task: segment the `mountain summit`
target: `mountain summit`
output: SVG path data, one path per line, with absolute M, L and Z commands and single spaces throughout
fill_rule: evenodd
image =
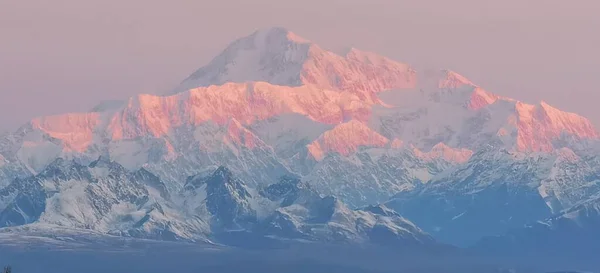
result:
M 175 93 L 198 87 L 206 87 L 212 85 L 221 85 L 228 82 L 242 83 L 247 82 L 266 82 L 276 85 L 292 86 L 313 85 L 319 88 L 338 91 L 345 91 L 355 94 L 364 100 L 371 101 L 376 100 L 375 93 L 387 90 L 401 88 L 413 88 L 416 83 L 415 72 L 410 66 L 396 62 L 378 55 L 353 49 L 345 57 L 323 49 L 317 45 L 283 28 L 270 28 L 257 31 L 249 36 L 237 40 L 232 43 L 206 66 L 199 69 L 192 74 L 176 88 Z
M 529 104 L 492 93 L 455 72 L 447 70 L 416 71 L 409 66 L 372 53 L 351 49 L 343 56 L 328 51 L 282 28 L 272 28 L 259 31 L 233 42 L 207 65 L 194 72 L 169 95 L 162 96 L 139 94 L 122 103 L 105 103 L 88 112 L 40 117 L 32 120 L 13 133 L 0 137 L 0 189 L 7 186 L 0 197 L 0 210 L 12 209 L 0 221 L 26 223 L 40 215 L 24 216 L 14 207 L 25 202 L 41 212 L 49 183 L 37 179 L 61 158 L 85 167 L 101 157 L 132 172 L 142 169 L 149 174 L 140 177 L 121 174 L 130 180 L 131 191 L 141 191 L 144 196 L 160 196 L 167 203 L 189 189 L 188 177 L 201 177 L 220 166 L 229 166 L 228 170 L 205 184 L 209 212 L 222 212 L 210 224 L 232 229 L 247 227 L 248 222 L 263 223 L 250 197 L 267 185 L 278 183 L 281 176 L 297 177 L 314 191 L 332 197 L 318 201 L 352 219 L 365 218 L 353 209 L 384 202 L 439 239 L 460 239 L 463 244 L 535 221 L 542 220 L 596 196 L 600 187 L 600 145 L 598 132 L 586 118 L 560 110 L 545 103 Z M 291 205 L 273 223 L 289 225 L 295 222 L 287 218 L 304 217 Z M 161 183 L 159 195 L 152 190 L 146 194 L 142 186 L 150 175 L 157 177 L 148 180 Z M 150 225 L 157 230 L 168 221 L 143 199 L 157 220 Z M 175 227 L 179 230 L 207 230 L 204 220 Z M 109 206 L 133 206 L 139 201 L 113 198 Z M 37 196 L 17 194 L 28 182 Z M 53 179 L 53 189 L 61 189 L 62 181 L 70 178 Z M 85 187 L 96 188 L 96 182 L 85 177 Z M 134 225 L 127 232 L 138 232 L 140 228 Z M 75 189 L 82 185 L 71 181 L 69 185 Z M 244 185 L 226 177 L 244 180 Z M 107 228 L 120 225 L 111 221 Z M 67 215 L 61 210 L 55 215 Z

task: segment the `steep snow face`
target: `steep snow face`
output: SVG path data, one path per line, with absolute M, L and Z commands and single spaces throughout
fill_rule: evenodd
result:
M 352 120 L 345 123 L 343 123 L 324 133 L 315 141 L 308 145 L 308 150 L 313 157 L 317 160 L 322 160 L 326 154 L 334 152 L 347 156 L 357 151 L 359 147 L 363 146 L 368 147 L 382 147 L 390 141 L 365 125 L 365 124 L 355 120 Z
M 554 150 L 553 142 L 563 136 L 572 137 L 597 139 L 599 135 L 592 125 L 590 121 L 576 114 L 561 111 L 551 106 L 544 102 L 537 105 L 529 105 L 522 103 L 516 103 L 516 111 L 518 115 L 518 133 L 517 146 L 519 150 L 524 150 L 543 151 L 548 152 Z
M 193 73 L 176 88 L 174 92 L 180 92 L 199 87 L 204 87 L 212 85 L 220 85 L 230 82 L 242 83 L 255 81 L 268 82 L 276 85 L 293 86 L 302 85 L 300 76 L 304 64 L 309 57 L 309 52 L 313 44 L 282 28 L 272 28 L 257 31 L 251 35 L 237 40 L 230 44 L 221 54 L 216 57 L 206 66 L 199 69 Z
M 234 42 L 206 66 L 199 69 L 182 82 L 174 91 L 179 92 L 202 86 L 219 85 L 229 82 L 239 82 L 260 81 L 289 86 L 314 85 L 324 89 L 350 92 L 367 101 L 372 101 L 376 99 L 373 94 L 385 90 L 403 88 L 413 88 L 416 83 L 415 71 L 407 65 L 399 63 L 378 55 L 353 49 L 345 56 L 340 56 L 334 53 L 324 50 L 317 45 L 306 40 L 282 28 L 272 28 L 258 31 L 247 37 L 242 38 Z

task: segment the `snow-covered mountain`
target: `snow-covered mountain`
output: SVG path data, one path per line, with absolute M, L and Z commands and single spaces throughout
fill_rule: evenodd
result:
M 206 171 L 189 178 L 181 192 L 169 196 L 166 187 L 158 177 L 144 169 L 131 172 L 117 163 L 99 159 L 86 166 L 76 162 L 58 159 L 37 175 L 26 179 L 17 179 L 0 192 L 0 226 L 10 230 L 56 228 L 91 230 L 98 233 L 130 237 L 170 240 L 213 241 L 217 242 L 240 231 L 246 236 L 268 237 L 338 243 L 370 243 L 390 245 L 399 247 L 416 246 L 435 246 L 433 239 L 410 222 L 384 206 L 372 207 L 361 210 L 352 210 L 333 196 L 321 196 L 308 185 L 295 178 L 284 178 L 280 182 L 258 189 L 250 187 L 224 167 Z
M 284 29 L 273 28 L 258 31 L 231 44 L 213 60 L 193 73 L 168 95 L 139 95 L 122 102 L 104 102 L 87 113 L 73 113 L 35 118 L 13 133 L 0 138 L 0 185 L 7 196 L 47 170 L 60 157 L 87 167 L 101 157 L 123 166 L 129 173 L 143 170 L 155 176 L 164 186 L 164 195 L 153 199 L 163 208 L 175 206 L 191 213 L 196 209 L 211 210 L 184 199 L 179 194 L 199 195 L 212 185 L 209 181 L 194 183 L 185 179 L 214 171 L 219 166 L 228 166 L 231 173 L 246 182 L 232 193 L 228 202 L 235 202 L 235 214 L 211 222 L 201 216 L 194 222 L 183 222 L 168 231 L 177 234 L 179 229 L 201 234 L 217 223 L 230 228 L 247 228 L 236 224 L 239 211 L 258 214 L 252 201 L 237 203 L 236 199 L 247 195 L 256 196 L 252 191 L 278 182 L 281 176 L 298 177 L 317 192 L 338 197 L 330 206 L 340 211 L 351 211 L 335 202 L 343 202 L 353 209 L 392 200 L 388 204 L 440 239 L 462 244 L 546 218 L 590 198 L 598 192 L 597 172 L 600 135 L 586 118 L 556 109 L 546 103 L 530 104 L 491 93 L 455 72 L 446 70 L 417 71 L 409 66 L 372 53 L 353 49 L 343 56 L 329 51 Z M 308 209 L 304 212 L 280 210 L 289 226 L 313 213 Z M 103 229 L 137 233 L 138 227 L 116 228 L 116 221 L 102 225 Z M 369 223 L 378 222 L 354 211 L 348 218 Z M 165 224 L 158 215 L 152 223 L 159 231 Z M 316 236 L 310 232 L 301 232 L 303 236 Z M 46 194 L 43 188 L 34 194 Z M 365 234 L 353 229 L 352 234 Z
M 474 243 L 483 237 L 503 234 L 509 230 L 523 227 L 545 219 L 595 197 L 600 193 L 600 186 L 598 158 L 594 156 L 578 156 L 571 149 L 563 148 L 546 153 L 520 154 L 491 146 L 487 149 L 482 150 L 472 156 L 469 162 L 446 171 L 414 191 L 399 193 L 386 204 L 401 213 L 444 242 L 465 245 Z M 580 151 L 581 154 L 597 153 L 592 151 Z
M 357 96 L 362 100 L 371 102 L 377 100 L 375 94 L 382 91 L 399 88 L 413 88 L 416 83 L 415 71 L 408 65 L 399 63 L 373 53 L 352 49 L 344 57 L 323 49 L 317 45 L 283 28 L 270 28 L 257 31 L 249 36 L 235 41 L 226 49 L 206 66 L 199 69 L 192 74 L 176 88 L 174 92 L 180 92 L 201 86 L 220 85 L 231 82 L 268 82 L 274 85 L 283 86 L 303 86 L 308 85 L 323 89 L 348 92 Z
M 99 159 L 86 166 L 72 161 L 57 159 L 37 175 L 23 179 L 17 178 L 0 192 L 0 227 L 10 227 L 31 224 L 63 226 L 69 228 L 88 229 L 107 234 L 162 239 L 173 239 L 179 237 L 190 237 L 194 234 L 201 234 L 206 231 L 201 222 L 184 221 L 170 204 L 167 189 L 159 178 L 143 169 L 132 172 L 128 171 L 119 164 Z

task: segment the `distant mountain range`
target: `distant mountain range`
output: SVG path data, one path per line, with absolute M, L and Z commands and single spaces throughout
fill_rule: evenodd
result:
M 142 168 L 132 173 L 117 163 L 100 159 L 87 166 L 71 161 L 58 159 L 37 175 L 24 179 L 17 179 L 0 192 L 0 202 L 2 209 L 0 216 L 0 227 L 10 227 L 14 230 L 60 226 L 70 229 L 88 229 L 107 234 L 120 236 L 166 240 L 196 241 L 244 245 L 243 240 L 287 239 L 351 244 L 366 243 L 399 247 L 427 247 L 436 245 L 435 240 L 410 222 L 384 206 L 372 206 L 359 210 L 352 210 L 335 197 L 320 195 L 304 182 L 292 177 L 282 177 L 280 182 L 256 189 L 250 187 L 224 167 L 188 178 L 181 192 L 170 195 L 161 179 Z
M 29 227 L 61 226 L 116 235 L 159 239 L 231 242 L 230 238 L 279 238 L 299 240 L 407 245 L 438 245 L 434 241 L 462 246 L 486 244 L 491 249 L 578 248 L 579 243 L 597 239 L 600 186 L 600 135 L 587 118 L 558 109 L 545 103 L 531 104 L 493 94 L 455 72 L 446 70 L 417 71 L 410 66 L 373 53 L 352 49 L 343 56 L 329 51 L 280 27 L 261 30 L 231 43 L 220 55 L 188 77 L 168 95 L 142 94 L 121 102 L 105 102 L 86 113 L 71 113 L 37 118 L 0 139 L 0 225 L 10 232 Z M 540 244 L 539 240 L 557 243 L 553 245 Z

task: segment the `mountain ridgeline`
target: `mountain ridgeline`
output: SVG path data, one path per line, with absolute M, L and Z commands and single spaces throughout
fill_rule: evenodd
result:
M 282 28 L 269 28 L 234 41 L 212 61 L 187 77 L 181 84 L 166 95 L 141 94 L 124 101 L 104 103 L 87 112 L 38 117 L 0 139 L 0 226 L 6 232 L 62 227 L 128 237 L 238 244 L 241 238 L 331 242 L 383 244 L 398 246 L 440 246 L 444 244 L 506 251 L 542 247 L 572 252 L 598 237 L 598 199 L 600 195 L 600 135 L 587 118 L 558 109 L 544 102 L 530 104 L 495 94 L 451 70 L 421 70 L 373 53 L 352 49 L 341 56 Z M 554 246 L 539 244 L 539 240 L 556 242 Z
M 110 235 L 163 240 L 196 241 L 229 244 L 232 238 L 245 237 L 267 242 L 269 238 L 304 240 L 309 241 L 355 244 L 361 243 L 384 244 L 399 247 L 431 247 L 437 245 L 432 238 L 406 219 L 384 206 L 370 207 L 360 210 L 352 210 L 335 197 L 320 195 L 308 185 L 293 177 L 283 177 L 280 182 L 259 189 L 251 188 L 241 180 L 236 178 L 229 169 L 222 167 L 206 174 L 190 177 L 181 192 L 170 196 L 165 195 L 165 186 L 159 178 L 143 169 L 133 172 L 127 170 L 117 163 L 100 159 L 86 166 L 76 162 L 58 159 L 39 174 L 24 180 L 17 179 L 1 192 L 0 227 L 10 227 L 13 231 L 25 226 L 40 228 L 47 226 L 60 226 L 73 229 L 87 229 Z

